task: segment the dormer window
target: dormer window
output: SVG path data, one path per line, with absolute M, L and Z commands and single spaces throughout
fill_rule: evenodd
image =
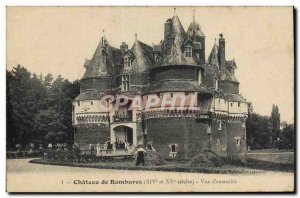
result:
M 185 46 L 185 57 L 192 57 L 192 47 L 191 46 L 187 46 L 186 48 Z
M 124 57 L 124 66 L 125 68 L 129 68 L 131 65 L 131 61 L 129 57 L 127 56 L 128 57 Z

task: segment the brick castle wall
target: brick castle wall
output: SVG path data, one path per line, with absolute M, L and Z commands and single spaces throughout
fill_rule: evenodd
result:
M 90 127 L 81 127 L 76 129 L 75 131 L 74 138 L 74 142 L 77 143 L 81 151 L 82 150 L 89 150 L 89 146 L 90 144 L 94 144 L 96 145 L 98 143 L 102 145 L 107 141 L 109 141 L 109 135 L 110 137 L 109 130 L 109 125 L 104 125 L 106 126 L 98 126 L 94 128 Z
M 197 120 L 197 122 L 195 118 L 176 117 L 172 118 L 158 118 L 150 119 L 146 120 L 147 124 L 147 142 L 151 142 L 156 151 L 157 151 L 164 157 L 168 158 L 171 151 L 169 145 L 172 144 L 178 144 L 177 151 L 177 158 L 182 159 L 186 159 L 194 157 L 196 154 L 209 147 L 209 136 L 210 136 L 207 132 L 208 123 L 204 120 Z

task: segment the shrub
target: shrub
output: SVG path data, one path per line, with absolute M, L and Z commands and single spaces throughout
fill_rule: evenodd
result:
M 147 150 L 147 154 L 145 158 L 145 164 L 148 165 L 152 166 L 163 165 L 167 165 L 167 162 L 166 161 L 158 152 L 150 150 Z
M 224 163 L 224 162 L 223 158 L 214 153 L 215 152 L 209 151 L 203 151 L 203 152 L 195 156 L 188 164 L 189 166 L 196 167 L 200 166 L 211 167 L 218 167 L 223 165 Z

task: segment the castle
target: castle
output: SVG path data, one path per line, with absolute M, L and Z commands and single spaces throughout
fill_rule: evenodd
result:
M 164 27 L 164 39 L 157 45 L 150 46 L 136 39 L 131 49 L 124 41 L 118 49 L 110 45 L 105 36 L 101 38 L 93 57 L 85 60 L 84 66 L 86 70 L 80 82 L 80 94 L 73 102 L 73 112 L 74 140 L 79 146 L 82 151 L 88 152 L 92 146 L 100 145 L 101 151 L 105 153 L 112 148 L 106 145 L 114 144 L 113 153 L 124 149 L 121 145 L 126 144 L 127 150 L 133 149 L 138 145 L 150 146 L 166 158 L 183 159 L 190 159 L 204 150 L 211 150 L 219 155 L 238 160 L 245 160 L 246 150 L 246 130 L 245 123 L 248 113 L 248 103 L 239 93 L 239 83 L 235 76 L 236 65 L 235 60 L 226 61 L 225 52 L 225 37 L 221 34 L 212 49 L 207 60 L 205 56 L 205 36 L 194 17 L 186 32 L 175 12 L 173 17 L 166 20 Z M 136 96 L 140 96 L 142 109 L 132 105 L 135 101 Z M 103 100 L 108 95 L 115 97 Z M 124 96 L 128 97 L 128 101 L 124 102 Z M 146 107 L 147 103 L 151 104 L 151 107 Z M 101 104 L 107 108 L 100 108 Z

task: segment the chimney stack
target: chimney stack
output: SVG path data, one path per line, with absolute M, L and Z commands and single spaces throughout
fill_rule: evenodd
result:
M 164 46 L 163 46 L 165 54 L 169 55 L 171 54 L 172 38 L 172 20 L 170 19 L 168 19 L 165 23 L 164 40 Z
M 121 46 L 120 44 L 120 49 L 122 53 L 123 55 L 124 53 L 128 48 L 128 44 L 127 46 L 126 42 L 122 42 Z
M 225 70 L 226 68 L 225 50 L 225 38 L 224 38 L 222 33 L 218 35 L 220 35 L 219 42 L 219 44 L 218 59 L 220 67 L 221 70 Z

